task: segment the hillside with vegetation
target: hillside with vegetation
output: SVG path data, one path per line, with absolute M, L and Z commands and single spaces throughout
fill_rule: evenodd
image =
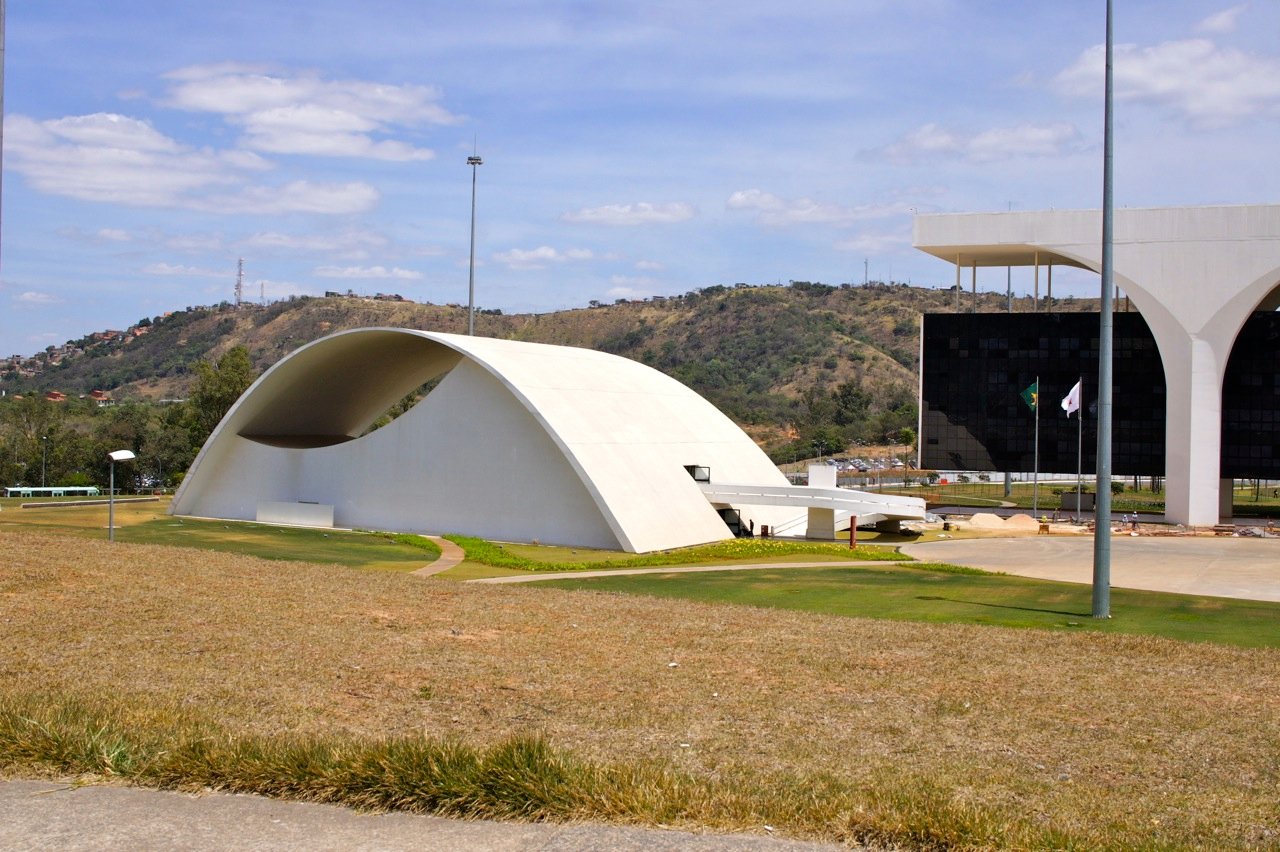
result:
M 593 348 L 641 361 L 689 385 L 742 425 L 778 459 L 807 458 L 819 445 L 831 452 L 855 443 L 910 442 L 914 439 L 920 314 L 955 310 L 955 292 L 894 284 L 844 285 L 792 282 L 786 286 L 713 286 L 674 297 L 616 303 L 544 314 L 509 315 L 484 310 L 475 318 L 478 335 Z M 74 432 L 83 435 L 100 432 L 98 421 L 123 418 L 125 408 L 158 409 L 133 415 L 129 427 L 115 429 L 124 438 L 164 426 L 167 446 L 183 444 L 178 433 L 186 430 L 185 449 L 169 451 L 164 468 L 183 470 L 220 414 L 217 404 L 192 408 L 193 384 L 203 377 L 206 386 L 218 378 L 211 367 L 230 353 L 244 351 L 250 370 L 237 360 L 231 390 L 306 343 L 344 329 L 378 326 L 465 333 L 465 307 L 346 296 L 296 298 L 267 305 L 198 307 L 142 320 L 126 332 L 94 333 L 0 371 L 0 386 L 9 396 L 0 402 L 0 469 L 11 481 L 23 464 L 28 485 L 36 463 L 48 469 L 47 427 L 32 425 L 76 414 Z M 13 395 L 39 395 L 59 390 L 72 402 L 104 390 L 119 411 L 101 414 L 93 404 L 63 405 L 65 413 L 17 412 Z M 962 308 L 990 312 L 1006 309 L 1002 294 L 963 294 Z M 1089 302 L 1058 299 L 1056 310 L 1085 310 Z

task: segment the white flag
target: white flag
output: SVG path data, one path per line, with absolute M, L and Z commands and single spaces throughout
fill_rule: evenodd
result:
M 1081 405 L 1081 400 L 1082 384 L 1079 380 L 1075 385 L 1061 402 L 1062 409 L 1066 412 L 1068 417 L 1074 412 L 1079 412 Z

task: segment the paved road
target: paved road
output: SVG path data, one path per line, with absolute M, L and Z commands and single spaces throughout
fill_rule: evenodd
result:
M 0 849 L 36 852 L 134 852 L 138 850 L 304 850 L 310 852 L 406 852 L 410 850 L 430 852 L 586 852 L 590 850 L 724 852 L 816 852 L 841 848 L 771 838 L 767 836 L 707 835 L 624 827 L 481 822 L 405 814 L 362 814 L 338 806 L 279 801 L 260 797 L 211 793 L 196 795 L 113 786 L 72 787 L 52 782 L 0 781 Z
M 1217 537 L 1135 537 L 1115 533 L 1112 539 L 1111 582 L 1116 587 L 1280 602 L 1280 539 Z M 901 552 L 923 561 L 945 562 L 1029 577 L 1084 583 L 1092 583 L 1093 535 L 1073 537 L 1041 536 L 948 540 L 904 545 Z

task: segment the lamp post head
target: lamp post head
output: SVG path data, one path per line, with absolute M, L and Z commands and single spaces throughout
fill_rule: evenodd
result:
M 121 462 L 135 459 L 136 455 L 131 450 L 118 450 L 107 453 L 112 462 Z
M 478 156 L 473 156 L 475 155 L 467 157 L 467 164 L 473 166 L 483 165 L 482 157 Z

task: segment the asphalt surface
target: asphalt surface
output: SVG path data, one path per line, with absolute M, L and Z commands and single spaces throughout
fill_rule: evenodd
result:
M 281 801 L 254 796 L 207 793 L 198 795 L 115 786 L 76 786 L 44 781 L 0 781 L 0 849 L 27 852 L 127 852 L 159 850 L 296 850 L 308 852 L 471 852 L 563 852 L 688 850 L 692 852 L 807 852 L 845 848 L 749 835 L 712 835 L 616 826 L 507 823 L 455 820 L 411 814 L 363 814 L 339 806 Z
M 1114 532 L 1111 541 L 1111 585 L 1115 587 L 1265 601 L 1280 601 L 1280 539 L 1221 537 L 1136 537 Z M 1034 578 L 1092 584 L 1093 556 L 1093 535 L 1071 536 L 1024 536 L 1013 538 L 980 538 L 916 543 L 901 546 L 902 552 L 922 561 L 944 562 Z

